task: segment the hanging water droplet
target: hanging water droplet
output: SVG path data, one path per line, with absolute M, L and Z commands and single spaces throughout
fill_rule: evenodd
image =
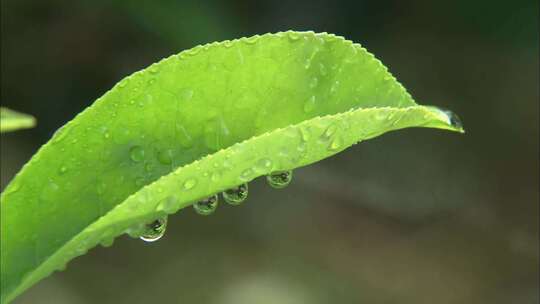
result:
M 153 242 L 159 240 L 164 234 L 166 229 L 167 223 L 167 217 L 165 216 L 160 218 L 159 218 L 150 223 L 146 225 L 145 230 L 141 236 L 140 235 L 140 239 L 146 242 Z
M 194 209 L 198 214 L 203 215 L 209 215 L 213 213 L 216 209 L 218 205 L 218 195 L 216 194 L 193 204 Z
M 304 104 L 304 108 L 303 106 L 304 112 L 309 113 L 313 111 L 315 109 L 316 105 L 316 98 L 315 96 L 311 96 L 309 99 L 308 98 Z
M 227 203 L 234 206 L 239 205 L 247 198 L 248 194 L 248 185 L 249 184 L 245 183 L 234 188 L 226 190 L 222 194 L 225 201 Z
M 194 178 L 189 178 L 184 182 L 183 186 L 185 190 L 189 190 L 195 187 L 197 183 L 197 180 Z
M 292 171 L 285 171 L 281 172 L 277 172 L 267 176 L 267 181 L 270 186 L 274 188 L 279 189 L 283 188 L 290 184 L 290 183 L 292 179 Z
M 461 119 L 453 112 L 447 109 L 442 109 L 440 108 L 441 111 L 444 112 L 448 119 L 449 124 L 456 128 L 461 130 L 463 129 L 463 125 Z
M 145 159 L 144 158 L 145 152 L 143 148 L 139 146 L 134 146 L 130 148 L 130 152 L 129 150 L 131 160 L 135 162 L 140 162 Z

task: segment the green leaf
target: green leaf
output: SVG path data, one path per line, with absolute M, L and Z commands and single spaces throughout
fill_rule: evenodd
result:
M 21 113 L 8 109 L 4 107 L 0 107 L 0 132 L 2 133 L 16 130 L 21 129 L 31 128 L 35 126 L 35 118 L 29 115 Z
M 410 127 L 437 128 L 463 132 L 459 121 L 449 112 L 433 107 L 419 106 L 379 61 L 359 45 L 333 35 L 308 32 L 285 32 L 199 46 L 172 56 L 126 78 L 60 130 L 39 151 L 13 180 L 1 196 L 1 273 L 2 301 L 8 301 L 55 270 L 62 269 L 68 261 L 100 243 L 110 245 L 115 237 L 127 232 L 137 236 L 146 223 L 175 212 L 202 199 L 270 173 L 295 169 L 331 156 L 360 141 L 375 137 L 389 131 Z

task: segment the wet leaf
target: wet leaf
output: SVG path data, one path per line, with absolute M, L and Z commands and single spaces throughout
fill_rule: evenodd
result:
M 318 161 L 335 154 L 361 141 L 395 130 L 411 127 L 438 128 L 461 132 L 462 128 L 456 116 L 438 108 L 418 105 L 380 62 L 359 45 L 333 35 L 308 32 L 285 32 L 199 46 L 172 56 L 126 78 L 57 132 L 36 154 L 7 187 L 1 198 L 2 301 L 8 301 L 38 281 L 98 244 L 111 245 L 114 238 L 125 233 L 138 237 L 154 221 L 198 202 L 205 203 L 216 194 L 246 183 L 260 176 L 273 175 L 269 180 L 278 188 L 288 183 L 289 176 L 280 174 Z

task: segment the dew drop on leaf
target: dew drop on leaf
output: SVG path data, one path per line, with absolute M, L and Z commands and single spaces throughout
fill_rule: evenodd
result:
M 254 172 L 253 173 L 253 169 L 249 168 L 243 171 L 240 176 L 240 179 L 244 181 L 248 181 L 250 179 Z
M 214 195 L 209 197 L 205 199 L 199 201 L 194 204 L 193 205 L 194 209 L 198 214 L 203 215 L 209 215 L 213 213 L 216 209 L 218 204 L 218 195 L 216 194 Z
M 309 113 L 313 111 L 315 109 L 316 105 L 316 98 L 315 96 L 311 96 L 310 98 L 305 101 L 303 108 L 305 113 Z
M 258 41 L 260 36 L 256 35 L 254 36 L 241 39 L 244 43 L 249 44 L 254 44 Z
M 59 169 L 59 174 L 61 175 L 65 174 L 68 170 L 68 169 L 67 167 L 63 165 L 63 167 L 62 165 Z
M 317 77 L 313 77 L 310 81 L 309 83 L 309 87 L 312 89 L 316 88 L 318 84 L 318 79 Z
M 285 187 L 290 184 L 290 183 L 292 179 L 292 171 L 282 171 L 284 172 L 279 172 L 273 173 L 267 176 L 267 181 L 270 186 L 276 189 L 280 189 Z
M 322 136 L 323 139 L 326 140 L 330 139 L 335 133 L 337 130 L 337 126 L 334 124 L 332 124 L 326 129 Z
M 104 239 L 103 238 L 100 242 L 100 245 L 103 247 L 109 247 L 113 245 L 114 241 L 114 237 L 109 237 Z
M 302 141 L 307 142 L 311 138 L 311 134 L 309 129 L 307 128 L 309 127 L 301 126 L 299 130 L 300 132 Z
M 340 149 L 342 147 L 343 143 L 341 137 L 337 137 L 333 139 L 329 145 L 328 148 L 330 151 L 336 151 Z
M 244 202 L 248 195 L 248 185 L 249 184 L 245 183 L 233 188 L 229 189 L 223 192 L 222 194 L 225 202 L 229 204 L 234 206 L 239 205 L 243 202 Z
M 448 118 L 448 122 L 454 127 L 460 129 L 464 128 L 460 118 L 453 112 L 449 110 L 445 109 L 441 109 L 441 111 L 445 113 Z
M 270 159 L 266 158 L 261 158 L 263 159 L 258 160 L 255 167 L 257 171 L 262 173 L 269 172 L 272 168 L 273 163 L 272 162 Z
M 287 35 L 289 39 L 289 40 L 294 42 L 299 40 L 300 39 L 300 35 L 298 33 L 294 32 L 290 31 L 292 32 L 288 32 Z
M 136 186 L 141 187 L 145 185 L 145 178 L 143 177 L 139 177 L 135 179 L 135 182 Z
M 194 178 L 189 178 L 184 182 L 183 187 L 185 190 L 189 190 L 195 187 L 197 183 L 197 180 Z
M 171 149 L 168 149 L 158 152 L 157 158 L 160 163 L 164 165 L 168 165 L 172 164 L 173 158 L 173 152 Z
M 219 181 L 220 177 L 220 173 L 216 171 L 212 173 L 211 175 L 211 179 L 214 183 L 215 182 Z
M 166 213 L 171 214 L 177 211 L 179 207 L 178 201 L 177 197 L 173 196 L 169 196 L 158 203 L 156 210 L 156 211 L 160 212 L 164 211 Z
M 144 158 L 145 152 L 143 148 L 139 146 L 133 146 L 130 150 L 129 152 L 131 160 L 135 162 L 140 162 L 145 159 Z
M 146 242 L 153 242 L 159 240 L 164 234 L 166 230 L 167 222 L 167 217 L 165 216 L 160 218 L 159 218 L 150 223 L 145 225 L 145 230 L 141 236 L 140 235 L 140 239 Z

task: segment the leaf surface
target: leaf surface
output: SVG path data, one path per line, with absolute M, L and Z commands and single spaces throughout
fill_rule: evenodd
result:
M 62 269 L 68 261 L 100 243 L 110 245 L 114 238 L 128 231 L 138 231 L 141 225 L 190 205 L 199 200 L 272 172 L 291 170 L 324 159 L 356 143 L 393 130 L 410 127 L 427 127 L 463 131 L 456 117 L 435 107 L 419 106 L 379 61 L 359 45 L 330 34 L 306 32 L 285 32 L 199 46 L 172 56 L 126 78 L 57 132 L 24 167 L 1 195 L 1 275 L 2 301 L 8 301 L 55 270 Z

